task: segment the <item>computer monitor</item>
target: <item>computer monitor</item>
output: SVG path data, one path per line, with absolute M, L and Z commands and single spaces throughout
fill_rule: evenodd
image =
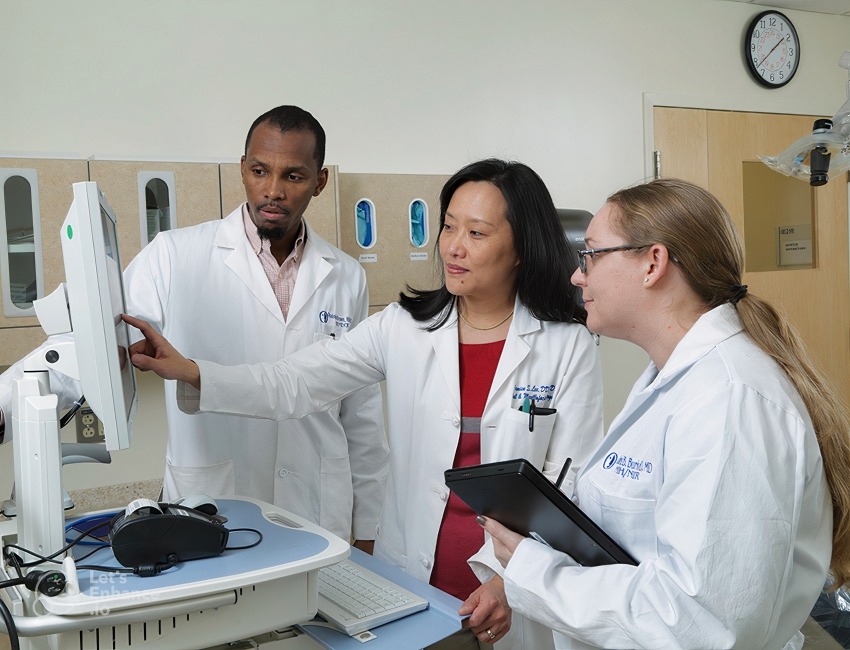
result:
M 103 425 L 107 450 L 128 449 L 137 406 L 137 385 L 134 370 L 128 354 L 129 340 L 127 326 L 120 318 L 126 310 L 122 268 L 118 244 L 115 213 L 95 182 L 73 183 L 73 200 L 60 233 L 65 268 L 67 296 L 82 391 L 88 404 L 100 419 Z
M 115 214 L 94 181 L 73 184 L 73 201 L 60 232 L 67 281 L 52 293 L 33 302 L 36 312 L 46 334 L 72 334 L 55 340 L 24 359 L 24 376 L 14 381 L 12 424 L 19 545 L 42 555 L 55 552 L 64 546 L 64 523 L 61 472 L 62 458 L 59 426 L 58 395 L 50 391 L 49 370 L 79 379 L 86 400 L 103 424 L 107 450 L 128 448 L 137 405 L 137 392 L 134 370 L 129 359 L 127 327 L 120 317 L 125 311 L 122 268 L 118 249 Z

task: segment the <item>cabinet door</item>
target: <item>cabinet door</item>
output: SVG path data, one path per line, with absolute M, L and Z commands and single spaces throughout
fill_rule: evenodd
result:
M 32 310 L 26 308 L 33 296 L 30 288 L 37 275 L 41 277 L 40 288 L 33 297 L 39 298 L 55 289 L 64 279 L 64 268 L 60 239 L 60 229 L 73 199 L 72 183 L 88 180 L 88 168 L 85 160 L 0 158 L 3 184 L 0 228 L 3 232 L 2 241 L 9 264 L 14 267 L 19 261 L 24 261 L 18 267 L 21 271 L 0 274 L 0 300 L 20 307 L 0 310 L 0 366 L 9 365 L 23 357 L 44 340 L 45 336 Z M 32 190 L 31 198 L 21 207 L 21 195 Z M 13 170 L 23 170 L 25 174 L 18 174 Z
M 438 288 L 440 282 L 440 274 L 434 255 L 439 223 L 439 194 L 449 175 L 353 174 L 341 173 L 340 178 L 340 248 L 360 262 L 365 270 L 369 287 L 370 305 L 374 311 L 395 301 L 408 284 L 418 289 Z
M 147 241 L 142 240 L 142 232 L 147 232 L 148 212 L 148 203 L 142 195 L 146 188 L 155 186 L 155 179 L 159 179 L 166 188 L 162 195 L 167 196 L 170 189 L 174 200 L 166 199 L 170 225 L 175 228 L 220 218 L 220 196 L 218 163 L 210 163 L 98 160 L 90 160 L 89 165 L 90 180 L 96 181 L 116 213 L 118 221 L 119 241 L 122 263 L 126 266 Z M 166 187 L 173 183 L 173 188 Z

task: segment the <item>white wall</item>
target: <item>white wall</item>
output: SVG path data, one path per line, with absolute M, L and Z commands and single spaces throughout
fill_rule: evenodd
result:
M 559 206 L 596 210 L 611 191 L 644 178 L 651 133 L 645 129 L 644 102 L 647 95 L 680 105 L 831 116 L 845 99 L 847 75 L 836 63 L 843 50 L 850 49 L 850 18 L 787 10 L 802 38 L 800 71 L 792 83 L 779 90 L 764 90 L 749 78 L 741 57 L 743 29 L 761 7 L 718 0 L 425 0 L 415 3 L 396 0 L 326 0 L 319 2 L 280 0 L 149 0 L 140 4 L 102 0 L 8 0 L 0 3 L 0 89 L 0 155 L 21 154 L 238 161 L 247 128 L 256 116 L 279 103 L 296 103 L 316 114 L 328 133 L 327 160 L 345 172 L 404 173 L 450 173 L 469 161 L 491 155 L 524 161 L 542 174 Z M 646 359 L 642 352 L 627 344 L 603 339 L 607 418 L 615 414 Z M 136 434 L 157 440 L 159 424 Z M 7 472 L 0 452 L 0 484 Z M 162 471 L 155 463 L 148 476 Z

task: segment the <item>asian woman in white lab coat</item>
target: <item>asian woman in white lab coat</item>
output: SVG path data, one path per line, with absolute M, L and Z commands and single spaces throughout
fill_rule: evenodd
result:
M 485 159 L 464 167 L 447 182 L 441 193 L 440 233 L 437 245 L 444 283 L 436 290 L 407 290 L 398 301 L 360 324 L 338 341 L 324 341 L 274 364 L 228 367 L 203 361 L 189 362 L 142 322 L 128 317 L 149 339 L 131 350 L 136 367 L 189 383 L 177 383 L 182 409 L 236 413 L 276 419 L 296 417 L 328 407 L 358 388 L 386 379 L 391 472 L 375 545 L 375 555 L 466 601 L 460 612 L 470 614 L 464 634 L 441 647 L 472 647 L 495 643 L 498 648 L 544 649 L 553 646 L 552 631 L 513 614 L 505 599 L 499 563 L 491 552 L 481 549 L 485 539 L 472 511 L 454 498 L 443 481 L 446 468 L 524 457 L 554 479 L 569 456 L 577 469 L 602 437 L 601 371 L 595 340 L 584 324 L 585 313 L 569 280 L 575 254 L 570 250 L 548 191 L 536 172 L 519 163 Z M 472 572 L 466 560 L 474 554 L 489 570 L 483 580 Z M 531 403 L 554 412 L 535 416 L 533 428 L 522 406 Z M 564 484 L 572 484 L 572 470 Z
M 510 606 L 555 629 L 557 648 L 739 648 L 748 650 L 802 647 L 801 628 L 825 583 L 844 585 L 850 577 L 847 469 L 850 465 L 847 412 L 827 380 L 814 368 L 791 324 L 742 285 L 743 249 L 731 218 L 714 196 L 692 184 L 667 178 L 616 192 L 591 221 L 573 282 L 582 289 L 591 330 L 635 343 L 647 352 L 651 361 L 601 445 L 587 460 L 575 483 L 575 501 L 640 563 L 581 568 L 570 556 L 518 535 L 492 520 L 481 520 L 506 568 L 505 585 Z

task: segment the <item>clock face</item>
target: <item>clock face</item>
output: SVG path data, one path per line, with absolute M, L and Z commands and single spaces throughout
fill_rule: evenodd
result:
M 797 70 L 800 58 L 799 39 L 796 30 L 787 17 L 777 11 L 766 11 L 756 16 L 746 30 L 744 40 L 744 54 L 748 69 L 756 81 L 765 86 L 773 88 L 784 86 L 792 79 Z

